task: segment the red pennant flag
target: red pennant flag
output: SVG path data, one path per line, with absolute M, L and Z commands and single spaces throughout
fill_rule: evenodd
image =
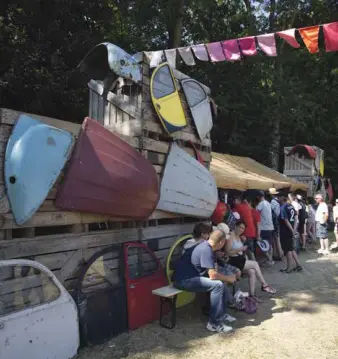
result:
M 295 37 L 295 29 L 290 29 L 288 30 L 277 32 L 277 35 L 281 37 L 283 39 L 291 46 L 295 48 L 299 48 L 300 46 Z
M 331 23 L 323 25 L 324 36 L 325 40 L 325 44 L 326 52 L 338 51 L 338 22 L 333 22 L 335 23 Z
M 256 44 L 255 41 L 255 37 L 253 36 L 251 37 L 240 38 L 238 41 L 239 41 L 239 45 L 241 49 L 243 55 L 248 56 L 253 56 L 257 54 Z
M 319 32 L 319 28 L 321 28 L 317 25 L 315 26 L 314 26 L 298 29 L 303 40 L 309 52 L 313 54 L 319 51 L 318 44 Z
M 266 34 L 257 36 L 257 41 L 259 46 L 261 50 L 265 52 L 266 55 L 271 56 L 277 56 L 276 44 L 275 39 L 275 35 L 272 33 L 268 34 Z

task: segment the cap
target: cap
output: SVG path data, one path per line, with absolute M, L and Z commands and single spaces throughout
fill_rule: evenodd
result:
M 269 192 L 271 195 L 276 195 L 280 193 L 274 188 L 271 188 L 270 187 Z

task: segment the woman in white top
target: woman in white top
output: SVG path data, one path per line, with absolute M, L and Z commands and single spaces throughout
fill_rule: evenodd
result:
M 241 239 L 246 228 L 245 223 L 241 221 L 236 223 L 236 227 L 235 231 L 231 232 L 230 239 L 226 241 L 226 246 L 225 250 L 229 258 L 228 264 L 236 267 L 244 273 L 249 275 L 249 294 L 256 299 L 255 292 L 255 288 L 256 278 L 260 281 L 261 285 L 261 290 L 271 294 L 275 294 L 276 290 L 266 283 L 259 266 L 256 261 L 247 260 L 245 254 L 244 254 L 248 248 L 247 246 L 243 246 Z

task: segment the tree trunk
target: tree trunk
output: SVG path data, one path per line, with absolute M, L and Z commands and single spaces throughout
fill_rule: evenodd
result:
M 184 0 L 172 0 L 171 2 L 170 0 L 171 8 L 171 14 L 168 25 L 168 31 L 169 35 L 168 44 L 168 48 L 175 48 L 180 47 L 181 42 L 183 22 L 184 10 Z
M 277 57 L 275 61 L 275 69 L 274 84 L 276 95 L 277 105 L 276 110 L 273 117 L 273 124 L 271 145 L 269 153 L 270 153 L 270 167 L 277 171 L 279 170 L 279 163 L 280 141 L 280 128 L 281 116 L 282 100 L 282 96 L 281 81 L 283 81 L 283 77 L 282 75 L 283 71 L 281 63 Z M 276 5 L 276 0 L 270 0 L 269 26 L 270 33 L 275 31 Z

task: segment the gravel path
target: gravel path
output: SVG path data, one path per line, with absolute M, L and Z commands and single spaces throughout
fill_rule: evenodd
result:
M 283 274 L 278 270 L 285 266 L 280 262 L 272 269 L 263 269 L 266 280 L 278 289 L 277 296 L 272 298 L 262 292 L 264 303 L 260 304 L 257 313 L 253 315 L 229 312 L 238 318 L 235 326 L 236 332 L 230 335 L 214 334 L 209 333 L 205 328 L 207 318 L 201 312 L 198 302 L 179 310 L 177 326 L 174 330 L 167 330 L 154 323 L 135 331 L 121 335 L 102 345 L 81 350 L 76 359 L 104 359 L 127 358 L 132 359 L 141 358 L 154 359 L 167 358 L 202 359 L 206 358 L 219 359 L 234 359 L 238 358 L 253 359 L 282 359 L 286 358 L 299 359 L 338 359 L 338 293 L 337 289 L 338 273 L 338 254 L 332 254 L 326 257 L 321 257 L 314 251 L 301 254 L 301 261 L 304 266 L 304 273 Z M 240 287 L 243 291 L 247 291 L 247 282 L 244 278 L 240 283 Z

